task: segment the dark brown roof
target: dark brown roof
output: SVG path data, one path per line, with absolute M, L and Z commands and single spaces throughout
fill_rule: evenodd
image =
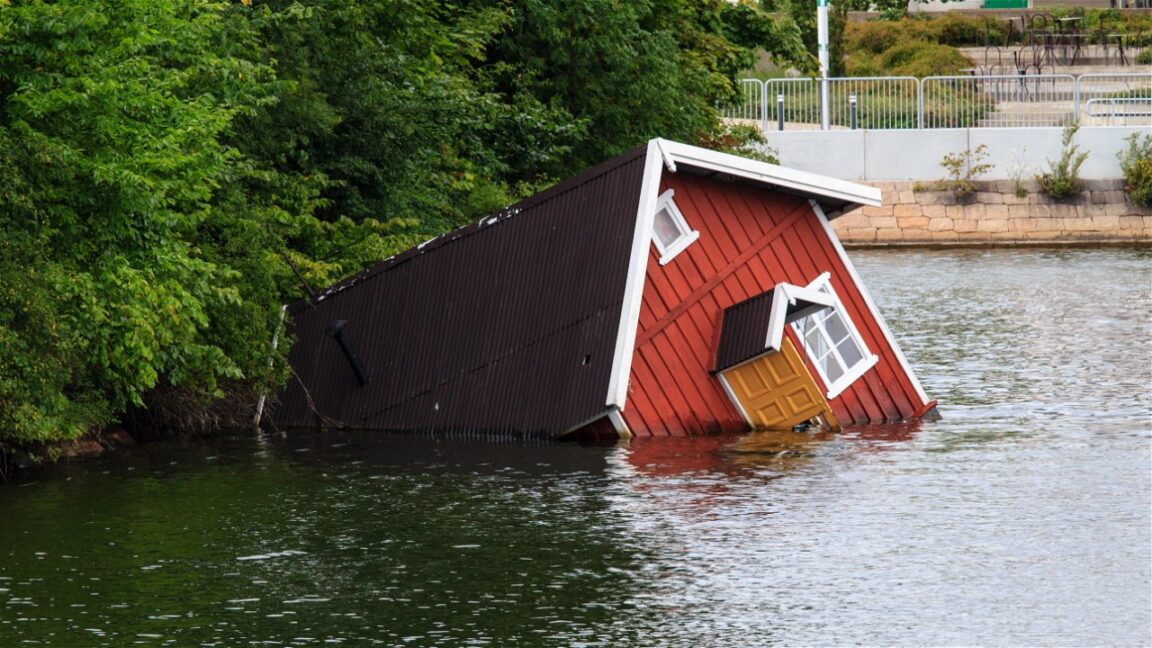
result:
M 772 322 L 774 298 L 776 290 L 786 290 L 779 284 L 772 289 L 726 308 L 723 315 L 720 339 L 717 351 L 715 372 L 723 371 L 774 349 L 768 346 L 770 329 L 775 324 L 779 326 L 790 323 L 824 307 L 818 303 L 795 297 L 789 300 L 786 291 L 781 313 L 776 316 L 783 317 L 783 322 Z
M 296 339 L 289 360 L 296 375 L 285 389 L 273 417 L 280 426 L 315 425 L 319 417 L 355 428 L 492 431 L 544 436 L 559 434 L 604 412 L 643 175 L 644 147 L 594 168 L 482 221 L 449 233 L 382 262 L 322 292 L 314 306 L 302 301 L 289 307 L 290 328 Z M 344 340 L 366 371 L 369 383 L 362 386 L 338 342 L 324 330 L 337 320 L 345 320 Z
M 716 371 L 722 371 L 764 353 L 766 349 L 767 334 L 774 294 L 774 289 L 728 307 L 724 312 L 720 339 L 717 350 Z

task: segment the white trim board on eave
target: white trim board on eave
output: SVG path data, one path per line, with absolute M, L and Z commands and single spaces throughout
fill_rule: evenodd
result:
M 659 187 L 664 159 L 656 139 L 648 143 L 629 263 L 625 284 L 622 307 L 609 382 L 606 405 L 623 411 L 626 402 L 630 372 L 637 334 L 647 263 L 650 252 L 654 217 L 659 196 Z
M 917 395 L 921 400 L 921 407 L 926 406 L 931 402 L 907 359 L 887 324 L 838 238 L 833 231 L 824 211 L 816 201 L 811 201 L 810 204 L 822 227 L 833 244 L 837 253 L 864 300 L 865 304 L 871 313 L 892 351 L 893 355 L 909 379 Z
M 667 140 L 657 139 L 663 157 L 671 161 L 674 172 L 676 163 L 723 173 L 798 192 L 809 198 L 827 198 L 862 205 L 881 206 L 881 191 L 877 188 L 823 175 L 785 167 Z

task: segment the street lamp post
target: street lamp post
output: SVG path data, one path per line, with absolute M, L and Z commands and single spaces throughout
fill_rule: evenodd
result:
M 821 130 L 828 130 L 830 125 L 829 112 L 829 83 L 828 79 L 829 69 L 829 39 L 828 16 L 828 0 L 817 0 L 818 11 L 817 20 L 818 54 L 821 79 Z

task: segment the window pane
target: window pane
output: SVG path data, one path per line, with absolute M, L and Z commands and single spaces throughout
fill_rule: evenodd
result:
M 844 370 L 836 359 L 834 355 L 829 355 L 823 365 L 829 382 L 833 383 L 837 380 L 844 374 Z
M 850 368 L 853 367 L 864 359 L 863 355 L 853 339 L 849 337 L 842 341 L 837 348 L 846 366 Z
M 667 209 L 662 209 L 656 213 L 654 226 L 655 234 L 662 248 L 666 250 L 679 238 L 684 234 L 677 225 L 675 221 Z
M 828 347 L 818 325 L 813 318 L 809 317 L 803 319 L 804 335 L 804 342 L 811 355 L 818 360 L 828 353 Z
M 833 314 L 826 319 L 825 326 L 830 338 L 834 344 L 838 344 L 843 340 L 849 336 L 848 330 L 840 314 L 833 311 Z

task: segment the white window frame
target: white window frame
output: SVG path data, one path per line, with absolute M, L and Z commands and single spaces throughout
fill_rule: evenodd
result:
M 824 272 L 806 287 L 830 295 L 833 302 L 832 312 L 840 317 L 848 333 L 848 337 L 853 341 L 861 357 L 852 367 L 847 366 L 836 345 L 832 341 L 824 325 L 825 318 L 832 316 L 826 311 L 822 311 L 808 317 L 802 318 L 792 323 L 792 327 L 812 364 L 820 375 L 827 388 L 826 397 L 830 399 L 838 396 L 878 362 L 878 356 L 871 353 L 848 314 L 830 281 L 830 273 Z M 841 376 L 835 381 L 830 381 L 825 371 L 825 367 L 806 342 L 803 326 L 811 317 L 820 319 L 812 319 L 829 350 L 830 357 L 843 368 Z
M 659 211 L 666 211 L 680 234 L 667 248 L 663 245 L 655 231 L 655 223 L 653 226 L 652 241 L 660 255 L 659 265 L 665 265 L 698 239 L 701 233 L 691 229 L 673 200 L 674 191 L 670 189 L 659 196 L 653 216 L 653 224 Z

